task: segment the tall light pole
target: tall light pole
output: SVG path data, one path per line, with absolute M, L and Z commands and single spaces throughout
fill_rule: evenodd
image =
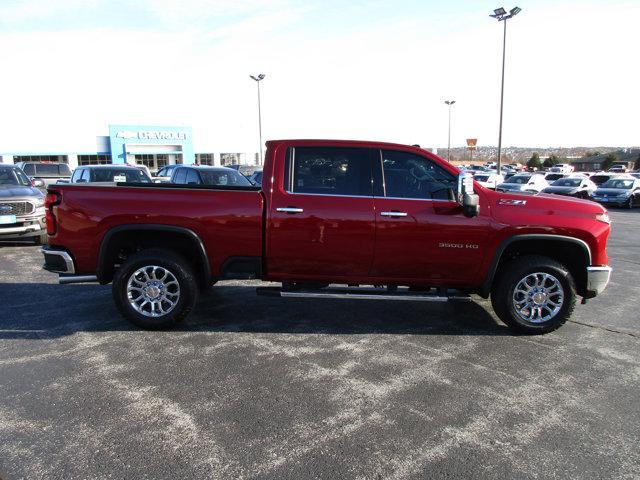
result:
M 503 44 L 502 67 L 501 98 L 500 96 L 500 112 L 499 135 L 498 145 L 497 168 L 498 175 L 501 170 L 501 152 L 502 134 L 503 112 L 504 85 L 505 69 L 506 38 L 506 32 L 507 20 L 518 14 L 522 9 L 518 7 L 514 7 L 508 12 L 502 7 L 495 9 L 493 14 L 490 14 L 491 17 L 496 18 L 500 23 L 500 21 L 504 22 Z
M 457 101 L 453 100 L 446 100 L 444 103 L 448 105 L 448 148 L 447 150 L 448 162 L 451 162 L 450 150 L 451 138 L 451 106 Z
M 250 74 L 250 78 L 256 81 L 258 97 L 258 111 L 259 133 L 259 145 L 260 149 L 259 164 L 262 165 L 263 163 L 263 146 L 262 142 L 261 119 L 261 112 L 260 89 L 260 82 L 265 78 L 265 74 L 260 73 L 256 76 Z

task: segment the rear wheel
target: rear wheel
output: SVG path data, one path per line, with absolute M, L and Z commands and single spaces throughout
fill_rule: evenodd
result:
M 560 327 L 570 318 L 576 303 L 575 283 L 569 271 L 560 263 L 547 257 L 531 255 L 518 258 L 505 265 L 495 283 L 491 297 L 492 305 L 499 318 L 517 332 L 529 334 L 540 334 L 550 332 Z
M 115 302 L 120 312 L 130 321 L 140 327 L 147 329 L 157 329 L 166 328 L 176 324 L 184 319 L 194 307 L 198 296 L 198 284 L 188 263 L 179 256 L 169 250 L 151 249 L 139 252 L 129 257 L 117 271 L 114 277 L 112 289 Z

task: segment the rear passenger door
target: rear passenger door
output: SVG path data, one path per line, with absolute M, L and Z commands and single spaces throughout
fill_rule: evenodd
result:
M 342 277 L 354 278 L 368 276 L 374 254 L 375 221 L 372 189 L 371 150 L 366 148 L 355 148 L 320 146 L 298 146 L 287 149 L 284 167 L 285 175 L 280 185 L 274 185 L 269 209 L 267 255 L 268 274 L 273 278 L 338 280 Z

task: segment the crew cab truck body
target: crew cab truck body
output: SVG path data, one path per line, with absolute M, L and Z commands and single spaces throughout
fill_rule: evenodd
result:
M 194 306 L 199 291 L 222 279 L 254 278 L 283 283 L 281 288 L 263 288 L 261 294 L 298 297 L 433 301 L 462 300 L 472 292 L 491 299 L 498 316 L 515 330 L 539 334 L 558 328 L 571 316 L 578 296 L 591 299 L 605 288 L 611 275 L 605 246 L 611 228 L 606 210 L 593 202 L 542 194 L 536 196 L 495 192 L 478 185 L 444 160 L 420 148 L 390 143 L 316 140 L 268 141 L 262 187 L 215 187 L 170 184 L 56 185 L 49 188 L 47 198 L 48 246 L 43 249 L 46 269 L 60 274 L 60 283 L 87 281 L 113 282 L 114 299 L 122 314 L 144 328 L 162 328 L 182 320 Z

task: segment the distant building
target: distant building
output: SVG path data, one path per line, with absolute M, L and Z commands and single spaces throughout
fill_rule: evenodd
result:
M 234 164 L 258 165 L 258 154 L 242 152 L 224 153 L 216 152 L 194 153 L 193 142 L 193 135 L 191 127 L 130 125 L 109 125 L 109 136 L 97 136 L 95 151 L 47 152 L 0 152 L 0 163 L 16 163 L 26 161 L 43 161 L 67 163 L 72 170 L 80 165 L 101 164 L 136 164 L 145 165 L 154 172 L 166 165 L 173 164 L 227 165 Z
M 576 171 L 597 171 L 602 169 L 602 166 L 608 154 L 608 153 L 590 157 L 583 157 L 572 161 L 571 163 L 575 168 Z M 622 165 L 629 169 L 640 168 L 640 149 L 627 149 L 614 152 L 618 158 L 614 163 L 616 165 Z

